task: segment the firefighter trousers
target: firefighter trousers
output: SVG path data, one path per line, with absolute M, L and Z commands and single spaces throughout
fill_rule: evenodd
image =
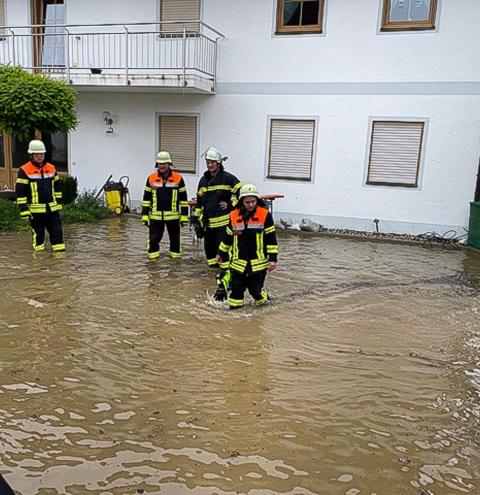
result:
M 224 239 L 226 231 L 226 226 L 215 228 L 208 228 L 205 230 L 204 241 L 204 248 L 207 262 L 210 267 L 217 267 L 218 265 L 215 259 L 219 251 L 220 244 Z M 222 253 L 222 264 L 219 266 L 223 269 L 227 269 L 229 265 L 227 253 Z
M 50 212 L 48 213 L 44 213 L 32 214 L 31 223 L 33 237 L 32 242 L 34 251 L 43 251 L 45 248 L 45 229 L 48 233 L 53 251 L 65 251 L 65 246 L 63 238 L 63 231 L 61 218 L 59 212 Z
M 178 259 L 181 257 L 180 236 L 180 220 L 172 220 L 164 221 L 151 219 L 149 225 L 149 237 L 148 248 L 147 250 L 149 259 L 157 259 L 160 255 L 160 243 L 163 237 L 165 229 L 165 225 L 168 232 L 170 244 L 169 256 L 174 259 Z
M 260 306 L 266 303 L 268 296 L 264 286 L 267 270 L 263 270 L 258 272 L 252 272 L 250 267 L 248 267 L 243 274 L 235 270 L 231 270 L 231 292 L 228 300 L 230 308 L 238 308 L 244 306 L 244 295 L 246 288 L 254 300 L 256 305 Z

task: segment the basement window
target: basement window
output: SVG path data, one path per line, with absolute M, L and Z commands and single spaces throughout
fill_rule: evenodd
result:
M 430 30 L 435 29 L 435 25 L 437 8 L 437 0 L 383 0 L 382 31 L 422 30 Z
M 324 5 L 324 0 L 277 0 L 277 17 L 276 34 L 294 34 L 317 33 L 322 33 Z

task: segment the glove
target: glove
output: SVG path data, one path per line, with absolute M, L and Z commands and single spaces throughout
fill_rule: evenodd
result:
M 21 214 L 21 219 L 25 221 L 31 222 L 32 218 L 32 215 L 29 211 L 27 214 Z
M 143 217 L 142 215 L 142 221 L 145 226 L 149 226 L 150 220 L 149 221 L 149 217 L 148 215 L 144 215 Z

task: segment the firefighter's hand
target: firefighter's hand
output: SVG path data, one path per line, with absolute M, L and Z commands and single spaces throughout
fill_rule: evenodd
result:
M 222 257 L 219 255 L 217 255 L 215 259 L 215 261 L 219 264 L 223 263 L 222 262 Z
M 276 269 L 277 265 L 277 262 L 269 261 L 268 264 L 268 271 L 270 272 Z
M 31 224 L 32 216 L 31 214 L 26 214 L 28 215 L 21 215 L 21 219 L 26 222 L 30 222 Z
M 228 207 L 228 203 L 225 201 L 220 201 L 219 204 L 220 208 L 223 210 L 227 209 Z

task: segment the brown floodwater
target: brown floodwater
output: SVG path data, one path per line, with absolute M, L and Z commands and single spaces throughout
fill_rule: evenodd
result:
M 268 307 L 228 311 L 209 297 L 214 288 L 213 273 L 206 268 L 202 251 L 185 235 L 183 261 L 173 262 L 163 252 L 160 260 L 148 262 L 145 255 L 146 231 L 137 218 L 116 218 L 94 225 L 66 226 L 67 254 L 32 254 L 28 233 L 0 234 L 0 471 L 20 495 L 229 494 L 439 495 L 480 494 L 480 254 L 469 251 L 323 237 L 294 233 L 280 233 L 280 263 L 266 281 L 274 300 Z

